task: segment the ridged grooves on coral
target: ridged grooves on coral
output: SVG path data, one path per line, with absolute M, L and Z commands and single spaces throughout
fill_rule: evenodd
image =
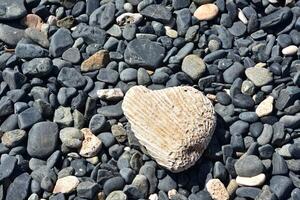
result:
M 122 106 L 124 113 L 131 125 L 131 128 L 141 145 L 145 146 L 149 154 L 162 166 L 174 172 L 180 172 L 192 166 L 199 159 L 209 142 L 214 131 L 216 120 L 214 109 L 209 99 L 199 91 L 189 86 L 175 87 L 152 91 L 143 86 L 134 86 L 126 93 Z

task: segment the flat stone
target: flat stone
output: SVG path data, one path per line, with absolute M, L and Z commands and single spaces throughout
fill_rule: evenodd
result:
M 119 88 L 116 88 L 112 89 L 105 89 L 97 90 L 97 95 L 100 99 L 104 100 L 113 101 L 117 101 L 122 99 L 124 95 L 121 89 Z
M 289 195 L 290 197 L 290 192 L 291 192 L 293 188 L 293 185 L 292 180 L 285 176 L 281 176 L 277 175 L 279 176 L 272 176 L 272 178 L 270 180 L 270 188 L 273 193 L 275 193 L 275 194 L 279 200 L 283 200 L 288 199 Z
M 271 72 L 268 69 L 259 67 L 250 67 L 245 70 L 245 75 L 246 73 L 247 78 L 253 82 L 255 86 L 260 87 L 265 85 L 269 83 L 273 80 L 273 76 Z
M 97 70 L 101 68 L 106 66 L 108 63 L 110 59 L 108 51 L 104 50 L 101 50 L 97 52 L 90 57 L 81 64 L 81 71 L 84 72 L 92 71 Z
M 25 36 L 30 39 L 34 41 L 40 45 L 45 48 L 48 48 L 49 46 L 49 41 L 47 35 L 44 33 L 39 31 L 38 29 L 34 28 L 28 28 L 26 29 L 25 30 Z
M 295 114 L 297 115 L 285 115 L 282 117 L 281 117 L 279 121 L 284 124 L 284 127 L 287 128 L 291 128 L 296 129 L 300 127 L 300 114 Z
M 7 190 L 6 196 L 6 200 L 25 200 L 27 197 L 29 190 L 31 179 L 30 175 L 27 173 L 22 173 L 21 175 L 17 176 L 9 186 Z
M 87 81 L 75 68 L 71 68 L 65 67 L 61 69 L 58 75 L 57 80 L 63 85 L 67 87 L 81 88 L 84 87 Z
M 257 107 L 255 111 L 258 117 L 261 117 L 269 115 L 271 112 L 272 114 L 273 108 L 273 104 L 274 98 L 272 96 L 268 96 L 267 98 L 260 103 Z
M 214 200 L 229 200 L 229 195 L 223 183 L 218 179 L 210 179 L 206 184 L 206 188 L 208 192 Z
M 13 47 L 17 45 L 17 43 L 21 40 L 24 35 L 24 30 L 17 28 L 4 24 L 0 24 L 0 40 L 9 45 L 9 46 L 13 46 Z
M 106 40 L 106 32 L 98 27 L 96 26 L 89 26 L 83 23 L 78 24 L 75 29 L 72 33 L 72 37 L 76 39 L 82 37 L 87 44 L 91 44 L 95 43 L 101 45 L 99 46 L 103 46 Z
M 245 70 L 244 66 L 240 63 L 238 62 L 234 62 L 233 65 L 232 65 L 223 72 L 223 78 L 226 83 L 233 83 L 234 81 L 235 80 L 242 75 Z
M 209 3 L 210 4 L 205 4 L 198 7 L 194 13 L 194 17 L 198 18 L 197 19 L 202 21 L 211 20 L 213 19 L 218 15 L 219 9 L 215 4 Z
M 196 55 L 191 54 L 191 55 L 186 56 L 183 60 L 182 65 L 181 67 L 183 72 L 184 72 L 194 80 L 198 80 L 204 73 L 206 69 L 206 66 L 204 62 L 201 58 Z
M 263 184 L 265 182 L 266 178 L 265 174 L 262 173 L 255 176 L 251 177 L 244 177 L 238 176 L 236 177 L 236 181 L 239 185 L 244 186 L 251 186 L 251 187 L 255 186 L 259 186 Z
M 32 76 L 41 77 L 48 75 L 52 70 L 53 68 L 52 60 L 49 58 L 35 58 L 23 64 L 22 67 L 23 74 Z
M 150 4 L 140 11 L 140 15 L 141 14 L 146 17 L 162 23 L 167 23 L 171 20 L 172 16 L 172 15 L 171 11 L 166 8 L 165 6 L 157 4 Z
M 116 84 L 118 80 L 119 76 L 119 73 L 116 71 L 112 69 L 106 68 L 101 68 L 99 71 L 98 76 L 97 74 L 97 79 L 103 82 L 112 84 Z
M 101 150 L 102 144 L 101 140 L 92 133 L 90 129 L 86 128 L 82 129 L 81 128 L 81 132 L 83 133 L 84 140 L 83 138 L 82 144 L 80 148 L 79 153 L 82 157 L 85 157 L 89 158 L 97 155 L 97 153 Z
M 27 151 L 30 156 L 37 158 L 46 158 L 52 154 L 55 150 L 57 145 L 58 139 L 58 127 L 56 123 L 50 122 L 40 122 L 33 125 L 28 134 L 28 136 Z
M 13 20 L 21 18 L 27 14 L 27 11 L 24 5 L 24 1 L 22 0 L 13 0 L 7 1 L 5 0 L 1 0 L 0 3 L 1 7 L 0 5 L 0 20 Z
M 18 124 L 20 129 L 25 129 L 30 127 L 36 123 L 42 121 L 42 116 L 38 109 L 34 107 L 30 107 L 22 112 L 18 115 Z
M 115 4 L 110 2 L 103 5 L 94 11 L 90 16 L 89 20 L 89 24 L 94 26 L 98 26 L 102 29 L 104 29 L 106 28 L 113 23 L 115 14 L 116 8 Z
M 260 194 L 262 190 L 258 188 L 252 187 L 240 187 L 236 190 L 236 194 L 238 197 L 247 198 L 254 199 Z
M 79 63 L 81 59 L 81 54 L 78 48 L 73 47 L 71 48 L 70 48 L 63 52 L 65 53 L 62 54 L 62 58 L 67 61 L 72 63 L 75 64 Z
M 1 158 L 0 173 L 0 181 L 3 181 L 4 179 L 9 177 L 13 172 L 15 168 L 17 161 L 17 159 L 15 157 L 3 154 L 2 154 Z
M 122 191 L 115 191 L 111 192 L 107 197 L 106 200 L 127 200 L 127 195 Z
M 98 109 L 97 110 L 98 113 L 106 117 L 121 117 L 123 115 L 123 111 L 121 107 L 122 105 L 122 101 L 114 105 L 110 105 L 102 107 Z
M 127 46 L 125 51 L 124 58 L 127 63 L 131 65 L 136 65 L 146 67 L 151 67 L 152 69 L 156 69 L 161 63 L 164 57 L 165 51 L 165 50 L 159 43 L 150 41 L 151 40 L 143 39 L 136 39 L 130 42 L 129 42 Z
M 20 129 L 16 129 L 14 130 L 10 130 L 12 131 L 5 132 L 1 138 L 2 144 L 3 144 L 7 147 L 14 147 L 21 143 L 26 136 L 27 135 L 25 131 Z
M 19 42 L 16 47 L 15 52 L 15 53 L 18 58 L 25 59 L 30 59 L 42 57 L 46 57 L 48 54 L 48 50 L 45 49 L 37 45 L 33 44 L 29 44 L 21 42 Z
M 60 178 L 57 180 L 54 188 L 53 191 L 54 194 L 59 193 L 61 193 L 65 194 L 70 193 L 76 189 L 76 188 L 79 184 L 79 179 L 75 176 L 65 176 L 67 177 Z
M 265 16 L 260 18 L 260 28 L 263 29 L 268 28 L 275 27 L 280 24 L 283 23 L 284 23 L 288 20 L 292 18 L 292 13 L 290 9 L 291 8 L 285 7 L 280 9 L 279 9 L 274 12 L 271 13 Z
M 77 192 L 78 197 L 86 198 L 87 199 L 91 199 L 95 197 L 99 191 L 100 189 L 98 184 L 90 181 L 86 181 L 82 182 L 78 185 L 76 190 Z

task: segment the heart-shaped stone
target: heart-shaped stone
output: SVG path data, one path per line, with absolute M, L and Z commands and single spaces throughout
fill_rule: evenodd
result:
M 194 165 L 201 156 L 209 143 L 215 128 L 216 122 L 216 118 L 213 106 L 209 99 L 203 94 L 195 88 L 188 86 L 173 87 L 160 90 L 150 90 L 143 86 L 133 86 L 126 94 L 123 101 L 122 108 L 126 117 L 131 124 L 131 128 L 141 145 L 145 146 L 150 156 L 154 158 L 158 164 L 168 169 L 173 172 L 180 172 Z

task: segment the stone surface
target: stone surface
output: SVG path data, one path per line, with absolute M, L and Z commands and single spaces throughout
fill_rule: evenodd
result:
M 268 69 L 259 67 L 250 67 L 252 68 L 247 68 L 245 71 L 245 73 L 248 79 L 252 81 L 256 87 L 257 86 L 260 87 L 265 85 L 269 83 L 273 80 L 273 78 L 272 74 Z
M 141 14 L 144 16 L 154 20 L 157 21 L 164 23 L 168 23 L 171 20 L 172 14 L 165 6 L 157 4 L 150 4 L 140 11 L 140 15 Z
M 145 146 L 151 156 L 161 165 L 172 171 L 177 172 L 181 171 L 190 167 L 199 159 L 206 147 L 208 142 L 210 139 L 215 127 L 215 118 L 214 111 L 210 102 L 202 93 L 190 87 L 180 87 L 162 90 L 151 91 L 142 86 L 137 86 L 132 88 L 126 93 L 122 107 L 127 118 L 131 124 L 131 128 L 139 140 L 141 144 Z M 180 95 L 182 99 L 175 104 L 170 101 L 170 99 L 176 100 L 177 95 Z M 179 113 L 183 113 L 190 114 L 190 117 L 180 118 Z M 174 147 L 178 138 L 186 142 L 184 142 L 176 147 Z M 152 111 L 152 106 L 156 106 L 157 108 L 155 115 Z M 165 119 L 159 122 L 155 119 L 159 116 Z M 196 148 L 192 151 L 187 153 L 186 148 Z M 197 124 L 189 124 L 193 120 L 198 119 Z M 193 107 L 186 106 L 196 104 L 199 106 Z M 196 112 L 196 108 L 201 109 L 201 111 Z M 193 138 L 191 143 L 189 143 L 189 138 Z M 144 109 L 143 114 L 138 110 Z M 168 163 L 170 159 L 175 163 Z M 179 129 L 178 124 L 182 124 Z M 166 135 L 163 139 L 161 135 Z M 193 130 L 193 132 L 189 132 L 188 130 Z M 146 115 L 148 119 L 144 119 Z M 171 129 L 172 126 L 176 129 Z M 194 131 L 199 128 L 199 131 Z M 152 123 L 153 120 L 157 122 Z M 157 127 L 164 127 L 163 129 Z M 185 134 L 190 133 L 189 136 Z M 164 101 L 161 100 L 162 97 Z M 165 104 L 164 102 L 169 102 Z M 162 106 L 157 106 L 161 104 Z
M 218 179 L 210 179 L 206 184 L 206 188 L 211 197 L 215 200 L 229 200 L 229 195 L 223 183 Z
M 57 146 L 58 138 L 58 127 L 56 123 L 50 122 L 40 122 L 33 125 L 28 134 L 28 140 L 27 151 L 30 156 L 38 158 L 46 158 L 53 153 Z
M 63 144 L 70 148 L 77 148 L 81 147 L 84 136 L 82 132 L 78 129 L 70 127 L 68 127 L 60 130 L 59 137 Z
M 9 186 L 7 190 L 6 196 L 6 200 L 25 200 L 27 197 L 29 190 L 29 189 L 31 178 L 29 174 L 25 172 L 15 178 L 11 184 Z
M 258 157 L 253 155 L 249 155 L 241 158 L 238 160 L 237 161 L 234 166 L 236 171 L 237 175 L 244 177 L 252 177 L 258 175 L 263 172 L 264 168 L 264 167 L 261 161 Z
M 197 19 L 202 21 L 207 20 L 211 20 L 213 19 L 218 15 L 219 9 L 215 4 L 204 4 L 197 8 L 195 12 L 194 13 L 194 17 L 198 18 Z
M 56 193 L 61 193 L 65 194 L 70 193 L 76 189 L 76 188 L 79 184 L 79 179 L 75 176 L 65 176 L 67 177 L 60 178 L 57 180 L 54 188 L 53 191 L 54 195 Z
M 26 15 L 27 13 L 27 11 L 22 0 L 11 0 L 9 1 L 3 0 L 1 1 L 0 2 L 0 6 L 1 4 L 0 10 L 1 8 L 0 20 L 13 20 L 18 19 Z
M 81 128 L 81 132 L 83 133 L 84 140 L 83 138 L 82 144 L 79 151 L 79 154 L 84 157 L 91 157 L 96 156 L 99 151 L 101 150 L 102 144 L 101 140 L 92 133 L 90 129 L 86 128 L 82 129 Z
M 2 144 L 3 144 L 7 147 L 14 147 L 16 146 L 23 141 L 27 134 L 26 135 L 26 131 L 20 129 L 16 129 L 14 130 L 10 130 L 12 131 L 5 132 L 1 138 Z
M 100 99 L 104 100 L 113 101 L 117 101 L 122 99 L 124 95 L 121 89 L 117 88 L 113 88 L 115 89 L 105 89 L 97 90 L 97 95 Z
M 65 50 L 66 50 L 73 45 L 73 39 L 69 30 L 65 28 L 61 28 L 55 32 L 51 38 L 50 43 L 49 51 L 52 56 L 57 57 L 61 56 Z
M 258 117 L 261 117 L 271 114 L 273 110 L 273 104 L 274 98 L 272 96 L 268 96 L 267 98 L 260 103 L 257 107 L 255 111 Z

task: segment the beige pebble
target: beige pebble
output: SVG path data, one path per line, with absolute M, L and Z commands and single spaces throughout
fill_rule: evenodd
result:
M 109 100 L 113 101 L 120 100 L 124 97 L 124 94 L 120 88 L 115 88 L 111 89 L 101 89 L 97 91 L 97 95 L 100 99 L 105 100 Z
M 256 111 L 255 111 L 258 116 L 258 117 L 262 117 L 267 115 L 271 113 L 273 110 L 273 104 L 274 98 L 271 96 L 269 96 L 264 100 L 257 106 Z
M 54 195 L 56 193 L 69 193 L 75 190 L 79 183 L 79 179 L 75 176 L 67 176 L 62 178 L 61 178 L 57 180 L 53 191 Z
M 43 20 L 37 15 L 33 14 L 29 14 L 23 18 L 22 23 L 26 25 L 27 27 L 31 28 L 35 28 L 39 30 L 41 30 L 42 24 L 43 24 Z
M 98 164 L 99 162 L 99 157 L 97 156 L 93 156 L 95 157 L 87 158 L 86 157 L 86 161 L 94 165 Z
M 97 195 L 97 200 L 105 200 L 105 193 L 103 192 L 99 192 Z
M 206 187 L 208 192 L 212 198 L 212 199 L 217 200 L 229 200 L 229 194 L 226 189 L 223 183 L 218 179 L 211 179 L 206 183 Z
M 291 45 L 282 49 L 282 54 L 286 56 L 288 56 L 296 54 L 298 50 L 298 47 L 294 45 Z
M 56 25 L 57 21 L 57 17 L 53 15 L 50 15 L 47 20 L 47 24 L 54 26 L 52 25 Z
M 168 26 L 165 26 L 166 35 L 171 38 L 177 38 L 178 36 L 178 32 L 176 30 L 172 29 Z
M 90 129 L 86 128 L 81 129 L 81 133 L 82 132 L 84 136 L 84 140 L 82 141 L 82 145 L 79 151 L 79 154 L 84 157 L 93 157 L 101 150 L 102 144 L 101 140 L 92 133 Z
M 238 18 L 245 24 L 249 23 L 248 22 L 248 20 L 241 9 L 238 9 Z
M 226 189 L 227 189 L 228 192 L 230 196 L 234 195 L 236 190 L 237 190 L 238 186 L 238 185 L 235 179 L 231 179 Z
M 101 50 L 97 52 L 83 62 L 82 61 L 81 67 L 81 71 L 83 72 L 87 72 L 97 70 L 101 68 L 106 66 L 108 63 L 110 59 L 109 54 L 109 52 L 105 50 Z
M 194 17 L 195 17 L 199 20 L 203 21 L 204 20 L 211 20 L 215 18 L 218 14 L 219 10 L 217 6 L 215 4 L 209 3 L 210 4 L 206 4 L 199 6 L 201 7 L 198 7 L 194 13 Z
M 255 176 L 251 177 L 245 177 L 237 176 L 236 179 L 237 184 L 241 186 L 258 186 L 262 185 L 265 181 L 266 177 L 265 174 L 262 173 Z
M 262 68 L 267 66 L 267 64 L 262 62 L 257 63 L 254 67 L 258 67 Z
M 168 198 L 171 199 L 177 194 L 177 191 L 174 189 L 172 189 L 168 191 Z

